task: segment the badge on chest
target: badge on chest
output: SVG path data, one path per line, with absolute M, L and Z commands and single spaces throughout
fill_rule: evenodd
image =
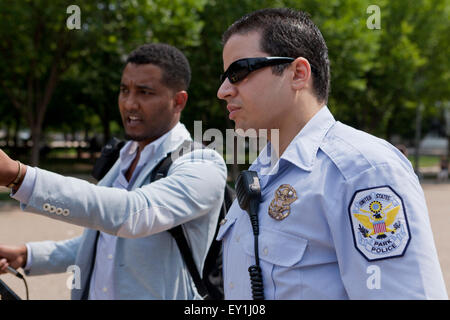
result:
M 291 186 L 287 184 L 279 185 L 279 188 L 275 191 L 274 198 L 271 202 L 269 206 L 268 212 L 269 216 L 276 220 L 282 220 L 286 218 L 290 213 L 291 209 L 290 205 L 296 200 L 298 199 L 295 189 Z

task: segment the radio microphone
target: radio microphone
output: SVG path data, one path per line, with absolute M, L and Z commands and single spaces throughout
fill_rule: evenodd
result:
M 254 300 L 264 300 L 264 293 L 262 271 L 259 262 L 259 258 L 258 237 L 259 233 L 258 212 L 259 204 L 261 196 L 261 190 L 258 176 L 255 171 L 246 170 L 241 172 L 236 181 L 236 195 L 240 207 L 248 213 L 253 231 L 254 239 L 254 243 L 255 265 L 251 265 L 248 270 L 250 275 L 252 294 Z

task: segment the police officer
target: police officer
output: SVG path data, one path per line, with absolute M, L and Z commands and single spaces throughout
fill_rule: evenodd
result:
M 288 9 L 265 9 L 248 14 L 230 26 L 223 36 L 223 60 L 225 73 L 217 95 L 221 99 L 226 100 L 230 118 L 244 133 L 250 129 L 278 129 L 279 140 L 269 133 L 267 146 L 249 169 L 257 172 L 260 179 L 261 193 L 258 216 L 260 225 L 259 254 L 265 299 L 448 299 L 436 251 L 423 192 L 409 161 L 393 146 L 385 141 L 336 121 L 326 105 L 328 96 L 330 75 L 327 48 L 321 33 L 305 13 Z M 224 243 L 224 277 L 225 295 L 227 299 L 251 299 L 252 295 L 248 268 L 255 260 L 253 236 L 248 216 L 235 201 L 217 235 Z M 269 161 L 275 156 L 277 161 Z

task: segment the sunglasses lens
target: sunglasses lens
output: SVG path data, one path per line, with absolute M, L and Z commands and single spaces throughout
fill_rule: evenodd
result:
M 238 60 L 232 63 L 221 77 L 220 79 L 222 84 L 227 77 L 231 83 L 234 84 L 242 80 L 248 76 L 251 72 L 267 66 L 279 65 L 280 64 L 289 63 L 293 61 L 293 58 L 279 57 L 261 57 L 257 58 L 247 58 Z
M 249 73 L 249 71 L 245 67 L 243 68 L 239 68 L 239 69 L 234 71 L 229 74 L 229 78 L 231 83 L 236 83 L 245 78 Z
M 228 77 L 231 83 L 236 83 L 245 78 L 250 72 L 248 68 L 248 66 L 247 61 L 237 61 L 230 66 L 228 74 Z
M 225 80 L 227 78 L 229 79 L 230 83 L 235 83 L 245 78 L 250 72 L 248 69 L 248 66 L 246 61 L 235 61 L 235 62 L 231 64 L 227 70 L 220 76 L 220 80 L 222 84 Z

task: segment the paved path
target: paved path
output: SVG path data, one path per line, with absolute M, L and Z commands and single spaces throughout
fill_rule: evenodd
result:
M 16 205 L 12 206 L 0 206 L 0 243 L 17 244 L 29 241 L 48 240 L 62 240 L 77 236 L 82 233 L 83 228 L 36 215 L 27 213 L 20 211 Z M 438 253 L 448 292 L 450 293 L 450 184 L 423 184 L 423 188 L 425 193 L 428 206 L 430 213 L 430 218 Z M 61 273 L 63 274 L 27 277 L 31 300 L 39 299 L 43 300 L 50 299 L 70 299 L 70 292 L 67 288 L 66 283 L 70 275 L 69 273 Z M 22 297 L 25 297 L 25 290 L 22 281 L 8 274 L 1 275 L 1 279 Z
M 17 206 L 2 206 L 0 209 L 0 243 L 5 244 L 19 244 L 31 241 L 54 240 L 62 240 L 67 239 L 81 235 L 83 228 L 73 225 L 37 215 L 24 212 Z M 71 273 L 62 273 L 49 275 L 27 277 L 30 300 L 43 300 L 54 299 L 63 300 L 70 299 L 70 291 L 65 284 Z M 9 274 L 5 274 L 0 276 L 2 280 L 16 292 L 21 297 L 25 299 L 26 296 L 23 281 Z

